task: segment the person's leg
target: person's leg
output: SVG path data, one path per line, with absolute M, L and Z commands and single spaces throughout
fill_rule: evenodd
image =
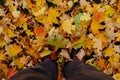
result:
M 57 80 L 57 68 L 53 62 L 50 60 L 48 59 L 43 62 L 37 64 L 32 68 L 27 68 L 23 70 L 22 70 L 10 78 L 9 80 Z
M 36 65 L 33 69 L 40 72 L 41 71 L 40 68 L 44 69 L 45 70 L 46 70 L 46 72 L 44 71 L 43 73 L 49 76 L 52 80 L 56 80 L 57 78 L 57 72 L 58 74 L 57 70 L 57 66 L 49 59 L 45 60 L 44 62 L 37 64 Z
M 105 74 L 99 71 L 95 68 L 93 66 L 87 65 L 82 62 L 81 62 L 77 59 L 76 59 L 71 62 L 67 63 L 63 69 L 64 75 L 67 80 L 113 80 L 112 77 Z

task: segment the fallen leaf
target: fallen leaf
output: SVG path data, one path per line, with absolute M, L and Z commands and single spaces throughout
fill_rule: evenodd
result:
M 105 5 L 104 9 L 107 11 L 105 13 L 109 16 L 111 17 L 112 16 L 116 13 L 115 12 L 114 8 L 113 8 L 109 5 Z
M 8 69 L 7 73 L 7 77 L 8 79 L 17 73 L 17 72 L 16 68 L 10 68 L 12 69 Z
M 0 61 L 7 59 L 6 58 L 5 53 L 4 55 L 4 50 L 0 50 Z
M 44 0 L 36 0 L 36 4 L 38 7 L 43 5 L 47 2 Z
M 102 40 L 100 39 L 95 38 L 93 39 L 94 43 L 93 48 L 95 48 L 99 51 L 100 49 L 101 51 L 103 47 L 102 46 Z
M 107 67 L 105 59 L 99 59 L 97 62 L 98 66 L 103 70 L 105 70 Z
M 8 46 L 7 49 L 8 53 L 9 52 L 8 56 L 9 55 L 12 57 L 18 56 L 16 55 L 20 53 L 19 52 L 23 51 L 22 50 L 21 46 L 14 43 L 14 44 Z
M 102 52 L 106 55 L 104 56 L 106 56 L 110 57 L 114 55 L 115 53 L 116 55 L 115 49 L 111 47 L 109 47 L 107 48 Z
M 62 50 L 59 55 L 62 56 L 69 61 L 71 61 L 70 55 L 67 50 L 62 49 Z
M 4 40 L 0 39 L 0 47 L 3 48 L 6 44 L 6 42 Z
M 20 11 L 17 10 L 17 6 L 12 6 L 14 5 L 10 6 L 10 10 L 14 18 L 19 18 L 20 14 Z
M 58 48 L 65 48 L 68 43 L 69 43 L 69 39 L 64 39 L 64 37 L 63 36 L 58 34 L 59 35 L 54 36 L 56 37 L 50 36 L 48 38 L 47 44 L 50 45 L 55 46 Z M 59 45 L 59 43 L 60 43 L 60 44 Z M 58 45 L 56 45 L 56 44 L 57 44 Z
M 37 10 L 35 7 L 35 11 L 33 7 L 32 9 L 32 13 L 33 11 L 34 16 L 39 16 L 44 14 L 46 9 L 46 7 L 42 7 L 41 9 L 37 8 Z
M 103 12 L 94 12 L 94 15 L 93 16 L 95 19 L 96 20 L 99 22 L 103 21 L 106 17 L 106 14 Z
M 84 50 L 82 49 L 80 49 L 80 50 L 76 55 L 77 58 L 81 61 L 85 55 L 86 55 Z
M 43 50 L 40 54 L 41 59 L 42 58 L 51 54 L 53 52 L 49 50 Z
M 117 73 L 113 75 L 113 78 L 116 80 L 120 80 L 120 73 Z
M 80 25 L 79 22 L 80 18 L 83 14 L 80 13 L 76 15 L 74 19 L 75 24 L 77 29 L 79 30 L 80 29 Z
M 118 24 L 119 23 L 120 25 L 120 16 L 116 18 L 118 19 L 116 20 Z
M 101 29 L 105 27 L 101 25 L 97 22 L 98 21 L 93 18 L 90 29 L 91 30 L 93 34 L 98 34 L 99 33 L 99 29 Z
M 52 0 L 52 2 L 58 5 L 60 5 L 62 2 L 62 0 Z
M 0 70 L 1 70 L 6 74 L 8 70 L 8 68 L 6 64 L 0 63 Z
M 62 24 L 62 26 L 63 30 L 69 34 L 72 34 L 72 30 L 75 30 L 75 25 L 72 25 L 73 21 L 73 18 L 69 19 L 66 19 Z
M 80 18 L 81 21 L 89 21 L 91 18 L 89 13 L 80 13 L 83 14 Z
M 60 13 L 56 10 L 58 9 L 50 8 L 48 15 L 48 18 L 49 22 L 58 24 L 58 19 L 56 18 L 60 16 Z
M 120 63 L 119 62 L 120 57 L 119 54 L 115 53 L 117 54 L 115 54 L 107 60 L 114 66 L 116 63 Z
M 85 0 L 80 0 L 80 4 L 81 6 L 85 6 L 90 5 L 88 4 L 90 3 Z
M 3 31 L 3 28 L 4 27 L 0 26 L 0 36 Z
M 34 31 L 34 32 L 36 36 L 40 36 L 41 34 L 41 36 L 46 34 L 45 28 L 43 27 L 36 27 Z

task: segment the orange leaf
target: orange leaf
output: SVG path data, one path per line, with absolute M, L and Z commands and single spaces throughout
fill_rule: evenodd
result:
M 100 12 L 94 12 L 94 16 L 93 16 L 95 19 L 96 20 L 99 22 L 103 19 L 104 19 L 106 15 L 104 14 L 106 13 Z
M 107 68 L 106 65 L 105 60 L 103 59 L 99 59 L 97 63 L 98 63 L 98 66 L 103 70 Z
M 36 27 L 34 31 L 35 35 L 37 36 L 41 35 L 45 35 L 46 31 L 45 33 L 45 28 L 43 27 Z

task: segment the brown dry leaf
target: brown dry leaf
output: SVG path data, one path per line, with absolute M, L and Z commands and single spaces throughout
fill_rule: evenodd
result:
M 63 49 L 62 50 L 59 55 L 62 56 L 69 61 L 71 61 L 70 55 L 67 50 Z
M 85 55 L 85 52 L 82 48 L 76 55 L 79 60 L 81 61 L 82 59 Z

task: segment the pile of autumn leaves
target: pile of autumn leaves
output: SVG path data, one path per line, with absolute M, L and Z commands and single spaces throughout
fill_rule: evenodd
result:
M 116 80 L 120 80 L 120 0 L 111 0 L 111 2 L 108 1 L 110 0 L 103 1 L 105 0 L 93 0 L 87 2 L 86 0 L 3 0 L 3 2 L 0 6 L 0 73 L 1 77 L 5 77 L 7 75 L 8 78 L 19 70 L 27 67 L 31 67 L 37 62 L 41 61 L 41 59 L 48 55 L 50 55 L 52 59 L 59 63 L 60 62 L 65 60 L 55 60 L 59 57 L 57 56 L 63 49 L 69 53 L 67 54 L 72 54 L 71 52 L 74 50 L 79 54 L 77 55 L 79 59 L 85 60 L 85 63 L 92 65 L 103 72 L 112 76 Z M 69 55 L 64 55 L 66 54 L 62 53 L 63 57 L 69 58 Z M 89 58 L 85 59 L 86 55 Z

